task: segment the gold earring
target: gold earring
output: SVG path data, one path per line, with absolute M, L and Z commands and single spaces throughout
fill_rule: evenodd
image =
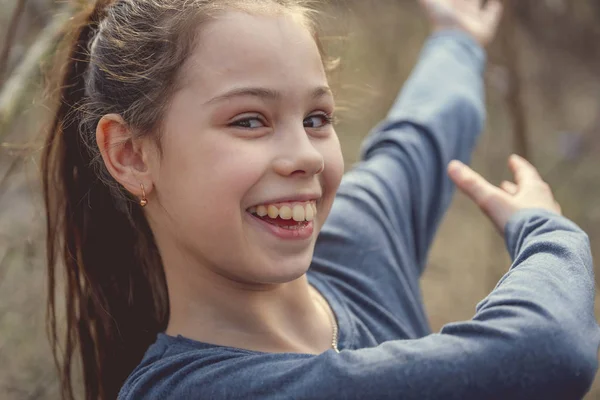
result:
M 147 200 L 145 191 L 144 186 L 143 184 L 140 184 L 142 192 L 142 198 L 139 203 L 142 208 L 144 207 L 148 204 L 148 200 Z

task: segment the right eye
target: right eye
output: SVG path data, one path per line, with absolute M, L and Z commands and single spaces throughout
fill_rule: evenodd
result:
M 256 116 L 251 116 L 253 117 L 247 117 L 239 119 L 230 123 L 230 126 L 234 127 L 238 127 L 246 129 L 254 129 L 261 128 L 267 126 L 263 122 L 260 117 Z

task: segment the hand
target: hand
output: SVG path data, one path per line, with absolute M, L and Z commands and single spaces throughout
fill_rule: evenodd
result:
M 425 9 L 433 25 L 435 30 L 448 29 L 459 29 L 468 33 L 472 36 L 484 47 L 488 45 L 495 37 L 502 13 L 502 3 L 498 0 L 489 0 L 482 8 L 482 0 L 419 0 Z
M 513 214 L 522 209 L 533 208 L 541 208 L 561 215 L 561 207 L 555 200 L 549 186 L 543 181 L 538 172 L 529 162 L 518 156 L 514 155 L 509 158 L 509 167 L 514 175 L 516 184 L 511 182 L 503 182 L 499 188 L 491 184 L 480 175 L 459 161 L 453 161 L 449 164 L 448 171 L 450 177 L 461 191 L 471 198 L 492 221 L 500 232 L 504 232 L 506 224 Z

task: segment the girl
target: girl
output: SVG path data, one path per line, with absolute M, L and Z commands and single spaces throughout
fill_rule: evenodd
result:
M 44 182 L 48 219 L 49 308 L 52 344 L 58 346 L 55 288 L 58 261 L 66 266 L 66 344 L 61 357 L 64 397 L 73 398 L 71 375 L 75 348 L 81 352 L 87 399 L 168 399 L 571 399 L 583 397 L 595 374 L 599 331 L 593 315 L 594 279 L 586 234 L 562 216 L 548 188 L 531 165 L 516 156 L 509 162 L 517 182 L 496 188 L 455 159 L 467 162 L 483 123 L 483 47 L 493 38 L 501 11 L 497 0 L 481 8 L 478 0 L 432 0 L 424 2 L 435 27 L 415 71 L 385 121 L 366 139 L 362 162 L 344 177 L 339 143 L 332 125 L 334 106 L 310 9 L 297 0 L 100 0 L 87 15 L 76 34 L 57 112 L 44 155 Z M 504 235 L 514 262 L 510 271 L 479 306 L 472 320 L 446 325 L 438 335 L 430 333 L 418 285 L 435 230 L 451 198 L 452 183 L 444 174 L 448 163 L 451 177 L 486 213 Z

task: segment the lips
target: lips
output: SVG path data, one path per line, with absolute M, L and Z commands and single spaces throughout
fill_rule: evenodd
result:
M 314 220 L 317 214 L 316 197 L 312 197 L 302 201 L 291 201 L 267 203 L 251 207 L 247 211 L 249 217 L 258 227 L 280 239 L 289 240 L 307 240 L 312 238 L 314 230 Z

